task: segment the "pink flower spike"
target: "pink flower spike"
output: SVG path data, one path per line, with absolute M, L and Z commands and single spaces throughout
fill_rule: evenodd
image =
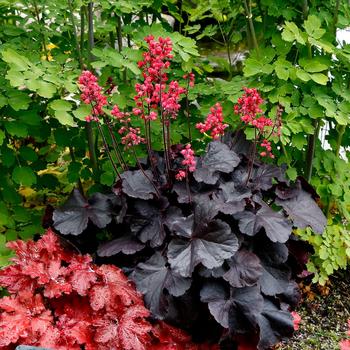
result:
M 196 161 L 194 156 L 194 152 L 192 149 L 190 144 L 187 144 L 185 148 L 181 151 L 182 156 L 183 154 L 184 159 L 181 164 L 187 167 L 189 172 L 194 172 L 196 169 Z
M 177 174 L 175 176 L 176 180 L 182 181 L 186 176 L 186 172 L 182 170 L 179 170 Z

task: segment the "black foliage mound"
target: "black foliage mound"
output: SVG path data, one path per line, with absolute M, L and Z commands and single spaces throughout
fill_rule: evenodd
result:
M 169 321 L 192 332 L 195 341 L 224 341 L 225 337 L 233 340 L 245 335 L 257 340 L 257 349 L 266 349 L 293 333 L 293 321 L 290 311 L 299 301 L 298 285 L 293 281 L 289 261 L 288 241 L 296 239 L 292 234 L 292 229 L 310 227 L 321 234 L 327 221 L 312 196 L 300 183 L 290 184 L 285 177 L 283 168 L 257 162 L 251 163 L 245 156 L 221 142 L 215 141 L 209 144 L 206 153 L 197 160 L 197 168 L 186 187 L 186 182 L 176 182 L 171 186 L 165 186 L 162 157 L 157 154 L 156 174 L 147 168 L 147 178 L 141 170 L 127 171 L 113 189 L 113 195 L 95 194 L 86 201 L 76 189 L 62 208 L 55 210 L 53 215 L 54 227 L 63 235 L 85 235 L 83 241 L 69 236 L 79 248 L 84 249 L 84 240 L 94 241 L 92 234 L 86 235 L 86 230 L 104 228 L 111 240 L 98 242 L 97 259 L 112 257 L 114 263 L 123 268 L 143 294 L 146 304 L 155 318 Z M 99 238 L 107 236 L 99 233 Z

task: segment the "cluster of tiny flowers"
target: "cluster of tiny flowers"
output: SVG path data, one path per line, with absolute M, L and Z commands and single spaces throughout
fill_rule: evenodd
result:
M 260 106 L 263 102 L 263 100 L 255 88 L 249 88 L 243 87 L 244 93 L 242 97 L 238 98 L 237 104 L 234 108 L 235 113 L 240 115 L 243 122 L 247 124 L 251 124 L 253 120 L 255 120 L 257 115 L 262 113 Z
M 269 140 L 264 139 L 261 143 L 260 146 L 263 148 L 265 148 L 265 151 L 260 152 L 260 155 L 263 157 L 267 157 L 267 156 L 271 158 L 275 158 L 272 152 L 271 142 L 267 141 Z
M 165 113 L 175 119 L 181 106 L 178 102 L 181 94 L 182 94 L 186 93 L 186 89 L 182 88 L 177 81 L 171 81 L 169 85 L 168 91 L 162 94 L 162 107 Z
M 183 88 L 175 81 L 170 82 L 168 90 L 166 84 L 168 77 L 166 71 L 170 66 L 169 60 L 173 58 L 172 51 L 172 43 L 170 38 L 159 38 L 157 42 L 152 35 L 144 38 L 148 45 L 148 51 L 143 54 L 143 60 L 138 63 L 139 68 L 142 68 L 142 73 L 144 80 L 143 84 L 138 83 L 135 85 L 136 95 L 134 98 L 137 107 L 133 111 L 134 115 L 140 116 L 143 120 L 154 120 L 158 117 L 155 112 L 150 112 L 151 109 L 157 109 L 160 104 L 163 109 L 165 114 L 175 119 L 180 108 L 179 99 L 181 94 L 186 93 L 186 89 Z M 148 112 L 145 111 L 145 106 Z
M 107 97 L 102 94 L 102 88 L 98 85 L 97 81 L 97 77 L 89 71 L 83 71 L 78 81 L 82 92 L 81 97 L 82 102 L 86 104 L 90 104 L 92 107 L 92 114 L 85 118 L 87 122 L 95 121 L 99 122 L 99 116 L 105 113 L 103 111 L 103 106 L 107 105 Z
M 191 147 L 191 144 L 187 144 L 185 148 L 181 151 L 182 157 L 183 155 L 184 159 L 181 164 L 187 168 L 185 169 L 190 172 L 194 172 L 196 169 L 196 161 L 194 156 L 194 152 Z M 183 170 L 179 170 L 175 177 L 176 177 L 177 180 L 181 180 L 186 177 L 186 171 Z
M 197 122 L 196 127 L 201 133 L 205 133 L 209 131 L 210 131 L 211 136 L 213 139 L 217 139 L 222 135 L 224 135 L 224 131 L 228 126 L 228 124 L 224 124 L 223 122 L 223 118 L 222 107 L 220 103 L 216 103 L 215 106 L 210 109 L 210 112 L 207 117 L 205 123 L 198 123 Z
M 134 128 L 130 126 L 131 119 L 130 117 L 130 113 L 120 111 L 119 106 L 115 105 L 112 110 L 111 113 L 119 123 L 123 124 L 122 125 L 118 131 L 119 135 L 123 135 L 121 139 L 122 144 L 126 146 L 127 147 L 129 147 L 140 144 L 145 142 L 144 138 L 140 137 L 141 132 L 140 128 Z
M 189 73 L 184 75 L 183 78 L 183 79 L 187 80 L 188 78 L 189 82 L 189 86 L 191 87 L 194 87 L 195 80 L 195 76 L 193 72 L 191 72 Z

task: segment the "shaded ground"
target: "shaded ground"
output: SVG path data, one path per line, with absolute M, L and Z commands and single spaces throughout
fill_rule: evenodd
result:
M 339 274 L 331 278 L 330 283 L 326 288 L 321 289 L 314 286 L 310 288 L 304 286 L 304 300 L 297 311 L 301 315 L 302 321 L 298 330 L 293 338 L 275 348 L 281 350 L 338 350 L 340 340 L 345 338 L 347 327 L 347 320 L 350 319 L 350 270 Z

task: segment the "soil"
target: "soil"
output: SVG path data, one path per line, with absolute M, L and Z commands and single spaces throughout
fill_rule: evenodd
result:
M 302 283 L 303 295 L 303 300 L 297 310 L 302 319 L 300 325 L 293 338 L 287 340 L 276 347 L 275 350 L 339 350 L 339 341 L 346 338 L 346 333 L 348 329 L 348 321 L 350 318 L 350 270 L 337 274 L 331 278 L 328 284 L 324 287 L 319 287 L 312 285 L 306 286 Z

